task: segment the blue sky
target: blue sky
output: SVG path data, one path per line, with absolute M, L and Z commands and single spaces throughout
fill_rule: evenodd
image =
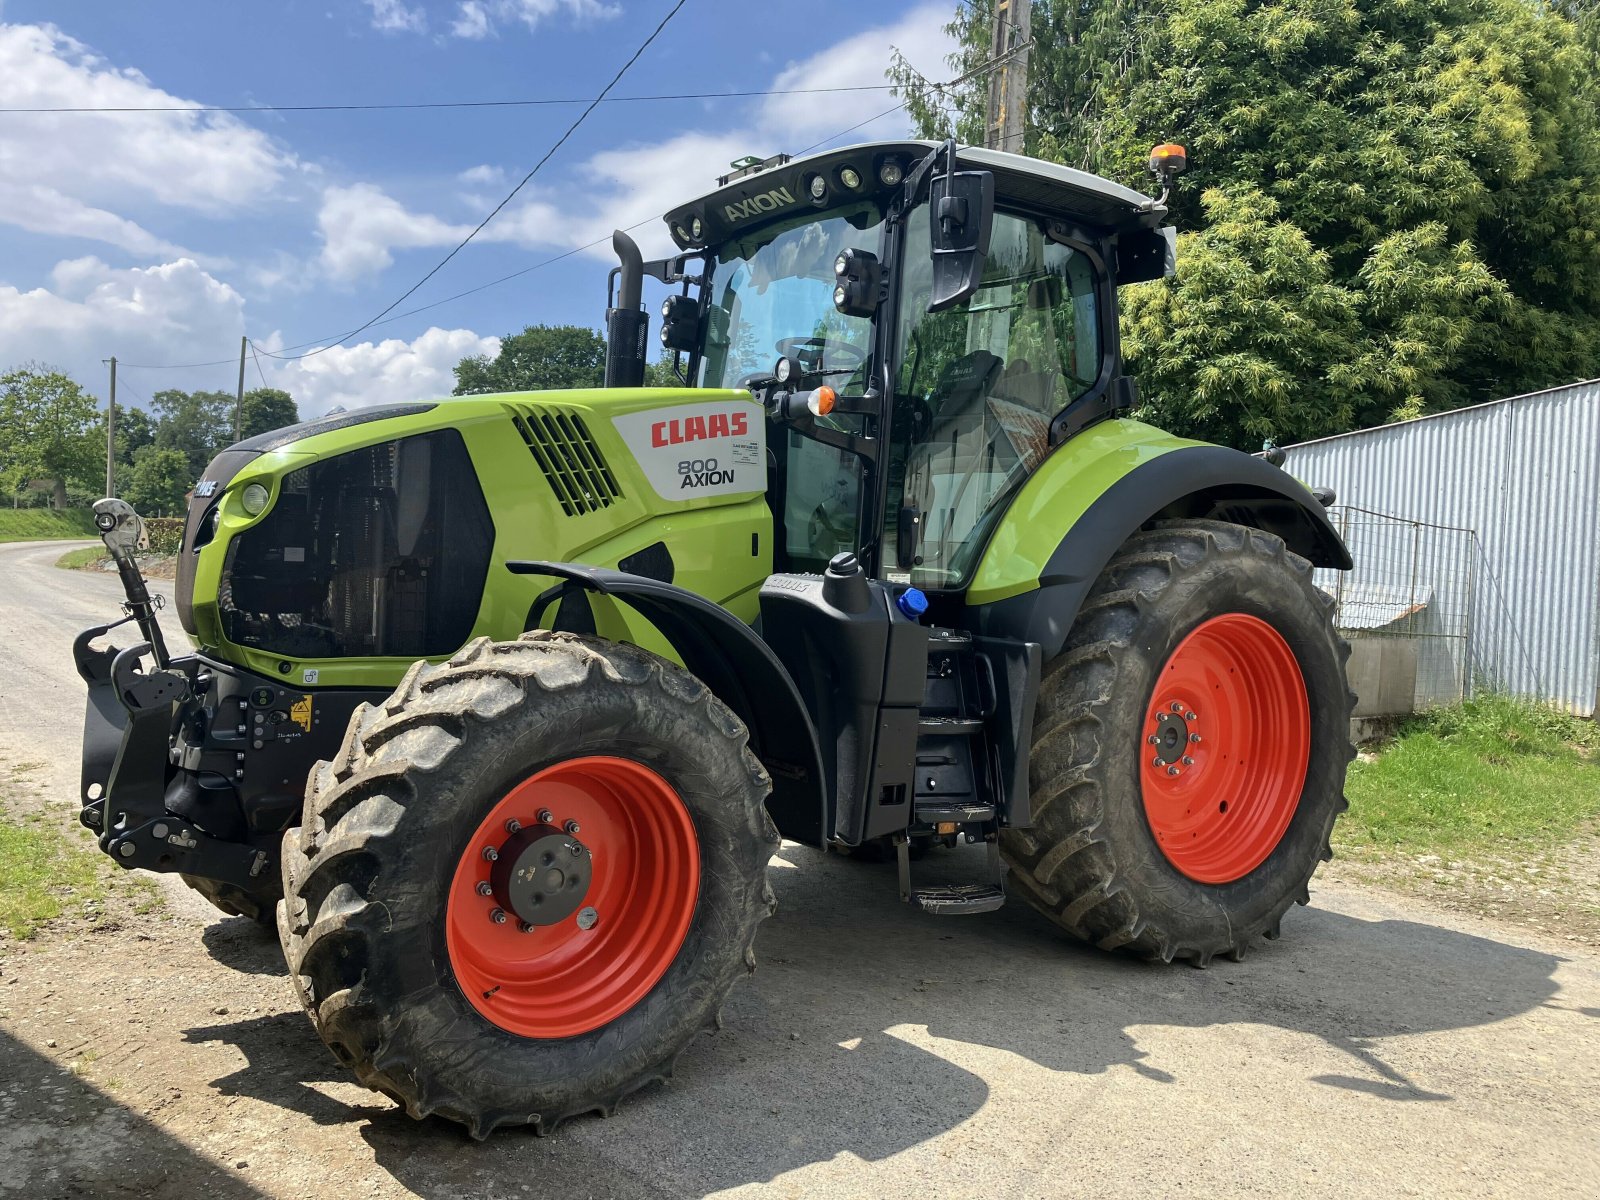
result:
M 36 114 L 0 112 L 0 369 L 31 359 L 55 364 L 101 394 L 108 355 L 119 357 L 121 399 L 139 400 L 164 387 L 233 389 L 235 366 L 160 371 L 132 364 L 192 363 L 236 356 L 241 333 L 270 350 L 337 336 L 387 306 L 479 221 L 582 109 L 572 106 L 397 112 Z M 671 7 L 671 0 L 289 0 L 265 5 L 175 3 L 61 5 L 37 0 L 0 0 L 0 107 L 369 103 L 591 97 Z M 734 156 L 798 150 L 895 104 L 887 92 L 603 105 L 486 231 L 397 312 L 441 299 L 586 243 L 708 189 Z M 951 0 L 851 3 L 846 0 L 691 0 L 614 91 L 617 96 L 881 84 L 894 45 L 929 77 L 943 78 Z M 449 392 L 454 362 L 533 322 L 600 324 L 609 251 L 595 249 L 481 293 L 370 329 L 345 345 L 294 363 L 263 357 L 246 380 L 289 388 L 309 416 L 327 409 Z M 906 118 L 896 113 L 839 141 L 903 135 Z M 668 248 L 658 220 L 637 232 L 647 251 Z

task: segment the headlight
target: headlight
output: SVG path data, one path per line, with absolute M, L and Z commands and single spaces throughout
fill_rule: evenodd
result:
M 251 516 L 257 516 L 266 509 L 270 496 L 269 489 L 260 483 L 251 483 L 244 488 L 241 494 L 240 503 L 246 513 Z

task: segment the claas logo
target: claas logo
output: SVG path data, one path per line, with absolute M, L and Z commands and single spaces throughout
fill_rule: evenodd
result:
M 746 435 L 748 431 L 748 413 L 737 411 L 733 412 L 659 421 L 652 424 L 652 446 L 658 448 L 704 440 Z

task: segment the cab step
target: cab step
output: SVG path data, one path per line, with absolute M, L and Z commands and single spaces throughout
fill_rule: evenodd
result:
M 909 901 L 931 915 L 964 915 L 989 912 L 999 909 L 1005 902 L 1006 896 L 1003 888 L 994 884 L 965 884 L 936 886 L 912 889 Z
M 994 911 L 1005 903 L 1004 870 L 999 856 L 997 834 L 991 830 L 986 837 L 986 866 L 991 882 L 963 884 L 942 884 L 915 888 L 912 882 L 908 837 L 898 834 L 895 842 L 901 899 L 932 915 L 969 915 Z

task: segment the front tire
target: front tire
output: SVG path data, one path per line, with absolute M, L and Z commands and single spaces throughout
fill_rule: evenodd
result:
M 622 1097 L 665 1075 L 696 1033 L 714 1024 L 729 987 L 754 967 L 753 935 L 774 906 L 765 867 L 779 840 L 763 805 L 770 783 L 736 717 L 689 673 L 634 646 L 537 631 L 514 643 L 475 642 L 443 665 L 418 664 L 383 706 L 358 709 L 337 760 L 319 765 L 308 788 L 304 826 L 285 835 L 280 935 L 293 979 L 321 1037 L 365 1084 L 398 1100 L 414 1118 L 435 1114 L 460 1122 L 478 1139 L 505 1124 L 531 1124 L 541 1133 L 582 1112 L 611 1112 Z
M 1353 702 L 1343 670 L 1349 651 L 1332 626 L 1332 601 L 1311 584 L 1311 567 L 1273 535 L 1222 521 L 1166 522 L 1129 540 L 1102 573 L 1040 686 L 1030 763 L 1034 826 L 1002 832 L 1001 845 L 1018 892 L 1068 932 L 1108 950 L 1119 948 L 1167 962 L 1179 957 L 1204 966 L 1216 953 L 1239 957 L 1256 936 L 1276 937 L 1285 910 L 1309 900 L 1308 883 L 1319 862 L 1332 856 L 1329 839 L 1335 817 L 1347 807 L 1342 786 L 1354 750 L 1348 732 Z

